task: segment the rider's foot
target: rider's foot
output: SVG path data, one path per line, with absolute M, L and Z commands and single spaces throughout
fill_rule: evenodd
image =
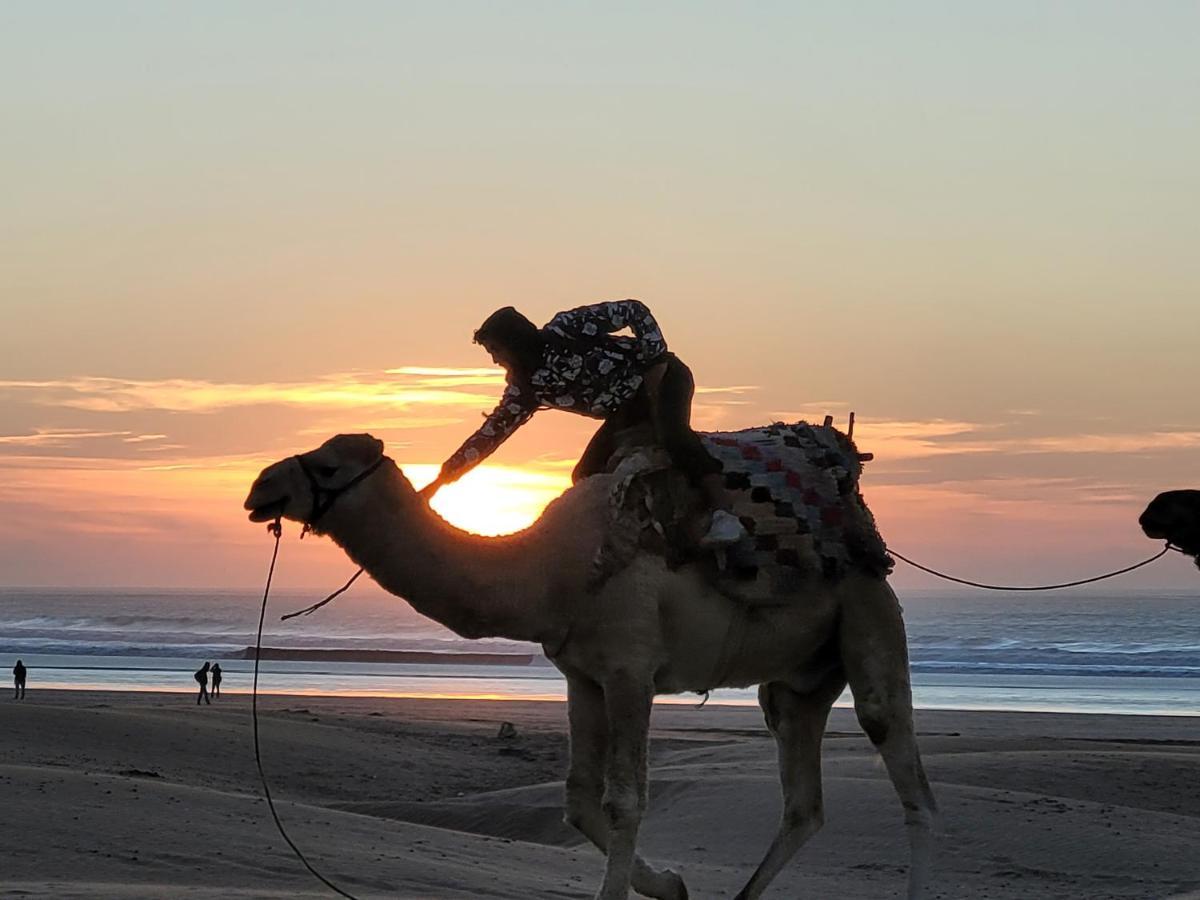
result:
M 700 547 L 725 547 L 736 544 L 749 535 L 739 519 L 730 512 L 719 509 L 713 512 L 708 532 L 699 541 Z

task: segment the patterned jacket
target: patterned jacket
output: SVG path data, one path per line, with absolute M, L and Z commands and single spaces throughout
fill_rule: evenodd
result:
M 667 348 L 660 329 L 646 306 L 639 301 L 631 299 L 584 306 L 558 314 L 540 329 L 545 344 L 541 363 L 525 383 L 509 382 L 500 401 L 481 426 L 442 466 L 440 480 L 447 483 L 456 479 L 490 455 L 540 408 L 562 409 L 595 418 L 605 418 L 634 396 L 643 382 L 642 373 L 662 357 Z M 634 336 L 613 336 L 628 325 Z

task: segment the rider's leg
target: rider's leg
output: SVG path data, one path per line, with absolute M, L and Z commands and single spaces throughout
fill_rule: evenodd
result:
M 656 389 L 649 393 L 650 411 L 656 434 L 676 465 L 701 492 L 707 505 L 714 511 L 709 531 L 701 540 L 702 544 L 717 545 L 735 543 L 745 537 L 746 533 L 740 522 L 732 513 L 732 502 L 725 488 L 721 463 L 709 454 L 690 424 L 692 398 L 694 394 L 694 378 L 689 368 L 671 354 Z
M 602 472 L 606 469 L 608 461 L 616 448 L 616 428 L 611 417 L 604 421 L 592 437 L 572 473 L 572 483 L 576 484 L 588 476 Z

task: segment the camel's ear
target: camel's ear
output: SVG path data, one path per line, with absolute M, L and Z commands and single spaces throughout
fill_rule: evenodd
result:
M 374 451 L 373 458 L 377 458 L 383 455 L 385 447 L 385 445 L 383 441 L 368 434 L 366 436 L 369 440 Z

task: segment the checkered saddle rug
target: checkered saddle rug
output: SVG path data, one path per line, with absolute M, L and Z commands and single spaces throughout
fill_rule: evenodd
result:
M 725 576 L 746 583 L 738 593 L 768 595 L 777 587 L 813 578 L 838 580 L 852 569 L 885 577 L 894 565 L 858 488 L 863 461 L 851 439 L 835 428 L 799 422 L 730 432 L 700 434 L 706 449 L 721 462 L 734 510 L 751 536 L 752 554 L 743 551 L 729 556 L 741 564 L 742 572 L 724 571 Z M 700 499 L 661 451 L 640 451 L 625 459 L 616 469 L 617 479 L 611 498 L 614 523 L 609 543 L 601 552 L 605 570 L 629 561 L 634 551 L 662 552 L 672 566 L 716 558 L 714 553 L 697 548 L 694 525 L 704 511 Z

